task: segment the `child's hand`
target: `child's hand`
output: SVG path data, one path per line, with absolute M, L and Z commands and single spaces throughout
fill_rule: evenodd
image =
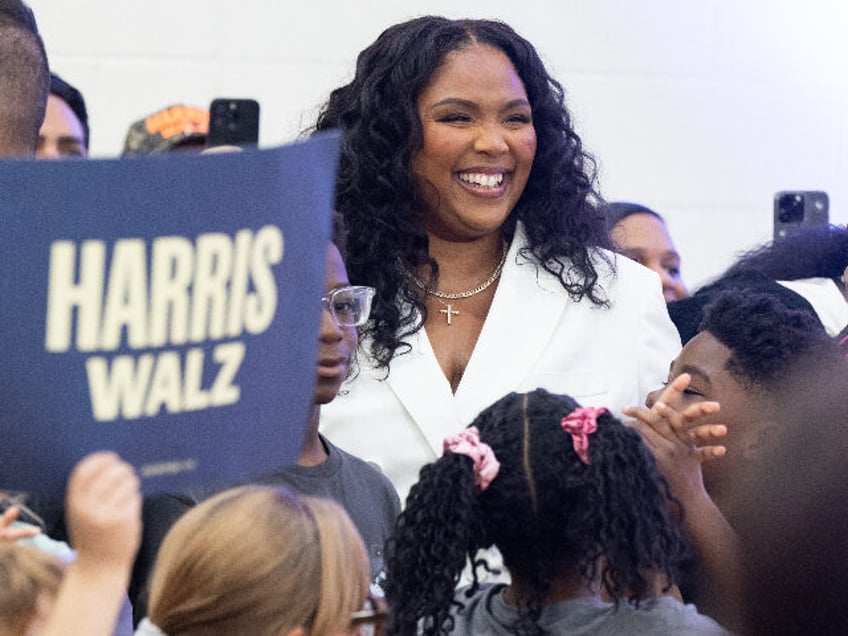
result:
M 124 601 L 133 563 L 141 538 L 141 497 L 138 479 L 133 468 L 113 452 L 98 452 L 85 457 L 75 467 L 69 477 L 65 501 L 66 520 L 72 545 L 77 550 L 77 560 L 68 568 L 53 607 L 52 613 L 42 633 L 46 636 L 61 636 L 67 634 L 108 635 L 114 633 L 121 606 Z
M 29 525 L 14 527 L 10 526 L 17 520 L 19 513 L 19 508 L 16 506 L 11 506 L 5 510 L 0 518 L 0 543 L 5 542 L 14 542 L 23 538 L 29 538 L 38 535 L 42 531 L 38 527 Z
M 689 405 L 680 412 L 668 406 L 675 403 L 691 381 L 691 375 L 683 373 L 670 382 L 650 409 L 631 407 L 623 409 L 624 414 L 636 418 L 672 445 L 676 441 L 695 450 L 700 461 L 707 461 L 723 457 L 726 452 L 725 446 L 714 443 L 727 434 L 726 426 L 719 424 L 696 424 L 699 419 L 719 411 L 720 407 L 718 402 L 704 401 Z
M 140 543 L 141 531 L 141 497 L 138 480 L 132 467 L 114 453 L 108 452 L 98 452 L 85 457 L 76 465 L 69 478 L 66 499 L 66 517 L 72 545 L 78 554 L 77 563 L 81 566 L 92 564 L 96 567 L 130 568 Z
M 679 412 L 670 406 L 688 386 L 691 379 L 685 372 L 673 380 L 650 409 L 632 407 L 623 409 L 624 414 L 636 419 L 627 425 L 638 430 L 655 456 L 660 473 L 664 476 L 675 496 L 685 502 L 691 497 L 698 497 L 705 494 L 700 466 L 701 462 L 722 457 L 726 451 L 725 446 L 714 444 L 715 440 L 727 434 L 726 426 L 719 424 L 697 425 L 699 418 L 719 411 L 719 403 L 705 401 L 690 405 Z

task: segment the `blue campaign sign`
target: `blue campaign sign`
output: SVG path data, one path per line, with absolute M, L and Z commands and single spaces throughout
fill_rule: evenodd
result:
M 339 136 L 331 132 L 276 149 L 241 153 L 77 162 L 0 161 L 0 325 L 0 488 L 61 496 L 71 467 L 83 456 L 95 450 L 113 449 L 137 468 L 145 492 L 184 490 L 244 479 L 294 462 L 301 446 L 313 391 L 326 246 L 329 239 Z

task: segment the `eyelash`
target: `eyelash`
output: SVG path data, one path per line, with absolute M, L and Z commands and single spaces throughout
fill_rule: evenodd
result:
M 467 122 L 471 121 L 471 117 L 467 115 L 463 114 L 450 114 L 437 118 L 438 122 L 448 123 L 463 122 Z
M 465 114 L 458 113 L 441 116 L 435 120 L 442 123 L 466 123 L 472 121 L 472 117 Z M 518 114 L 516 115 L 510 115 L 504 120 L 506 124 L 531 124 L 532 118 L 526 115 Z
M 704 394 L 694 389 L 688 388 L 682 391 L 682 394 L 687 396 L 694 397 L 705 397 Z M 662 382 L 662 387 L 666 387 L 670 384 L 671 380 L 667 380 Z

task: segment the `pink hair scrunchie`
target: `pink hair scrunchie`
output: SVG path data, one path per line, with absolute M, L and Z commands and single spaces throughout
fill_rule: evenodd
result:
M 564 430 L 572 436 L 574 450 L 584 464 L 589 464 L 588 453 L 589 441 L 588 436 L 597 430 L 597 417 L 608 410 L 603 407 L 579 407 L 574 410 L 561 421 L 561 425 Z
M 481 493 L 485 491 L 498 474 L 500 465 L 491 447 L 480 439 L 479 431 L 474 425 L 457 434 L 446 438 L 443 444 L 443 450 L 467 456 L 472 458 L 475 484 Z

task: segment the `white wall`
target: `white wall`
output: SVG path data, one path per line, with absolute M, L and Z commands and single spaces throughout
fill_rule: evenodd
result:
M 284 143 L 308 125 L 330 90 L 351 76 L 356 54 L 390 24 L 415 15 L 437 13 L 454 17 L 495 17 L 507 21 L 532 42 L 566 89 L 580 135 L 601 164 L 601 188 L 607 199 L 629 199 L 650 205 L 665 215 L 684 260 L 684 278 L 693 287 L 722 270 L 738 251 L 771 238 L 773 192 L 782 189 L 821 189 L 830 192 L 832 221 L 846 222 L 847 185 L 842 178 L 848 162 L 848 45 L 843 45 L 848 9 L 834 0 L 638 0 L 495 0 L 459 3 L 436 0 L 409 2 L 318 0 L 294 3 L 284 0 L 31 0 L 50 56 L 51 67 L 82 90 L 89 105 L 93 154 L 102 158 L 119 154 L 128 124 L 161 107 L 178 102 L 203 106 L 216 96 L 257 98 L 262 104 L 261 146 Z

